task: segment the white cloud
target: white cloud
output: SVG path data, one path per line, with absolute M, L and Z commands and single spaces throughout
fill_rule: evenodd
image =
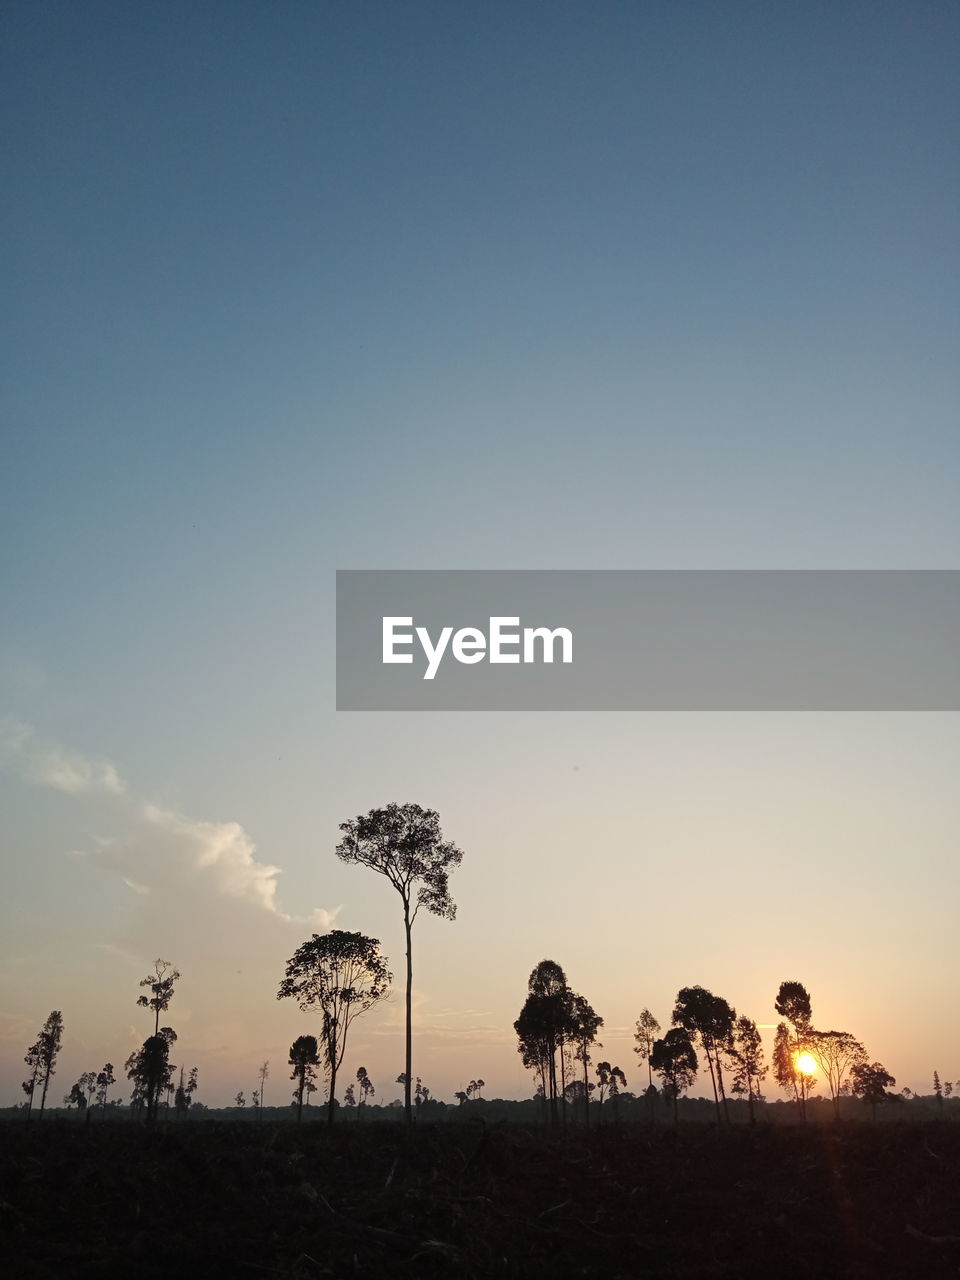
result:
M 4 717 L 0 722 L 0 760 L 26 780 L 71 795 L 98 794 L 108 796 L 121 796 L 127 791 L 126 784 L 112 763 L 104 760 L 91 759 L 38 740 L 32 728 L 9 717 Z
M 31 727 L 6 717 L 0 723 L 0 762 L 24 779 L 78 797 L 100 802 L 101 815 L 114 829 L 111 834 L 92 837 L 92 848 L 68 852 L 98 869 L 117 875 L 135 894 L 145 897 L 155 894 L 182 902 L 184 896 L 234 899 L 258 907 L 279 921 L 311 926 L 319 932 L 331 929 L 341 908 L 315 908 L 304 917 L 289 914 L 279 905 L 278 884 L 281 868 L 259 860 L 253 840 L 239 822 L 195 819 L 133 796 L 112 762 L 91 759 L 38 740 Z

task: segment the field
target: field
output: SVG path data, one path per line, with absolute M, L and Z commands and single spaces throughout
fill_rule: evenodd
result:
M 295 1277 L 595 1277 L 610 1280 L 656 1277 L 713 1280 L 741 1277 L 960 1277 L 960 1126 L 948 1123 L 737 1128 L 724 1133 L 701 1126 L 651 1133 L 635 1126 L 554 1134 L 502 1124 L 420 1125 L 408 1135 L 396 1125 L 258 1125 L 217 1122 L 158 1125 L 155 1132 L 133 1123 L 83 1124 L 50 1118 L 0 1124 L 0 1238 L 8 1275 L 18 1277 Z

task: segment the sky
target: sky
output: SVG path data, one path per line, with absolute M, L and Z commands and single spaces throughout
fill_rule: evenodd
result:
M 313 930 L 340 927 L 378 936 L 396 974 L 404 966 L 400 903 L 384 880 L 334 859 L 339 823 L 392 800 L 433 807 L 465 856 L 452 881 L 457 921 L 421 918 L 415 936 L 415 1072 L 442 1099 L 481 1075 L 491 1097 L 532 1094 L 512 1029 L 534 964 L 550 956 L 604 1018 L 603 1051 L 639 1087 L 632 1024 L 646 1006 L 666 1025 L 679 987 L 701 982 L 769 1029 L 779 982 L 805 981 L 819 1026 L 853 1031 L 905 1086 L 929 1093 L 933 1074 L 960 1079 L 955 1003 L 959 732 L 956 714 L 337 713 L 334 709 L 334 570 L 346 568 L 959 568 L 958 425 L 960 13 L 952 3 L 711 4 L 173 3 L 158 6 L 13 0 L 0 17 L 2 213 L 0 433 L 0 1106 L 21 1099 L 22 1057 L 50 1009 L 63 1010 L 66 1032 L 55 1098 L 84 1070 L 122 1062 L 149 1032 L 137 984 L 159 954 L 183 972 L 168 1018 L 180 1035 L 174 1060 L 200 1066 L 199 1100 L 224 1104 L 271 1060 L 267 1102 L 287 1100 L 287 1046 L 317 1022 L 275 998 L 286 959 Z M 400 1094 L 403 1000 L 399 981 L 390 1003 L 354 1024 L 346 1071 L 366 1064 L 383 1101 Z

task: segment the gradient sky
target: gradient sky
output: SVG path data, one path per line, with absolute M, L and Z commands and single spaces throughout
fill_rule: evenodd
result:
M 907 1086 L 960 1077 L 955 1007 L 959 733 L 956 715 L 382 715 L 333 712 L 333 576 L 335 568 L 959 568 L 959 11 L 954 3 L 662 4 L 22 3 L 2 15 L 3 202 L 0 595 L 0 1105 L 20 1100 L 21 1058 L 50 1008 L 63 1009 L 67 1034 L 54 1099 L 84 1070 L 122 1061 L 149 1031 L 136 984 L 158 954 L 184 972 L 169 1018 L 180 1034 L 175 1060 L 200 1065 L 200 1100 L 223 1103 L 271 1060 L 267 1102 L 287 1099 L 286 1047 L 314 1024 L 274 999 L 286 958 L 318 923 L 373 933 L 402 972 L 400 905 L 385 881 L 333 859 L 338 822 L 393 799 L 434 806 L 466 857 L 452 884 L 459 920 L 417 922 L 415 1071 L 442 1098 L 481 1074 L 491 1095 L 528 1096 L 512 1029 L 532 966 L 550 955 L 605 1018 L 604 1053 L 637 1085 L 631 1024 L 646 1004 L 666 1023 L 679 986 L 704 983 L 765 1025 L 782 978 L 806 982 L 818 1025 L 853 1031 Z M 387 1101 L 402 1065 L 401 989 L 389 1006 L 356 1024 L 346 1070 L 364 1063 Z

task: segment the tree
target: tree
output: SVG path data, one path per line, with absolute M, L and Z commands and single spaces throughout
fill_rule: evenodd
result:
M 600 1110 L 602 1116 L 602 1108 L 605 1096 L 609 1093 L 612 1099 L 616 1098 L 621 1087 L 626 1089 L 626 1079 L 622 1070 L 616 1066 L 612 1066 L 608 1061 L 597 1063 L 596 1071 L 599 1085 L 597 1092 Z
M 112 1063 L 106 1063 L 101 1071 L 97 1074 L 96 1081 L 98 1102 L 101 1108 L 101 1115 L 105 1113 L 109 1088 L 116 1083 L 113 1065 Z
M 726 1000 L 699 986 L 680 989 L 673 1013 L 673 1022 L 687 1031 L 691 1037 L 698 1038 L 705 1054 L 713 1088 L 718 1121 L 721 1117 L 721 1101 L 723 1105 L 723 1116 L 729 1121 L 721 1064 L 721 1053 L 730 1045 L 736 1013 Z
M 462 862 L 463 852 L 453 843 L 443 838 L 437 812 L 412 804 L 392 803 L 340 825 L 343 836 L 335 851 L 337 857 L 347 863 L 363 865 L 385 876 L 401 897 L 406 947 L 405 1034 L 405 1118 L 409 1124 L 412 1120 L 411 1097 L 412 1065 L 412 928 L 421 907 L 438 917 L 450 920 L 455 919 L 456 907 L 449 892 L 449 873 Z
M 30 1046 L 24 1059 L 29 1069 L 29 1077 L 22 1082 L 22 1087 L 27 1096 L 27 1120 L 31 1115 L 36 1088 L 41 1072 L 41 1040 L 39 1039 Z
M 246 1100 L 243 1091 L 239 1091 L 235 1097 L 235 1105 L 239 1108 L 244 1108 L 246 1104 Z
M 867 1056 L 863 1045 L 848 1033 L 835 1031 L 816 1031 L 811 1029 L 808 1034 L 806 1051 L 812 1056 L 827 1082 L 831 1095 L 835 1118 L 839 1118 L 840 1098 L 848 1072 L 857 1064 L 867 1062 Z
M 195 1065 L 190 1071 L 185 1084 L 184 1077 L 184 1068 L 180 1068 L 179 1082 L 175 1096 L 175 1110 L 180 1117 L 185 1115 L 192 1103 L 192 1096 L 198 1086 L 198 1069 Z
M 682 1027 L 673 1027 L 667 1031 L 664 1037 L 654 1042 L 650 1058 L 652 1069 L 661 1077 L 665 1096 L 673 1102 L 674 1120 L 678 1125 L 678 1099 L 694 1082 L 698 1069 L 698 1059 L 689 1033 Z
M 455 1093 L 455 1098 L 462 1107 L 468 1100 L 468 1094 L 462 1090 Z
M 933 1074 L 933 1087 L 934 1095 L 936 1099 L 938 1107 L 943 1107 L 943 1093 L 940 1079 L 937 1069 Z
M 262 1119 L 262 1116 L 264 1104 L 265 1082 L 269 1075 L 269 1060 L 265 1060 L 259 1069 L 258 1076 L 260 1084 L 259 1090 L 253 1092 L 254 1104 L 258 1109 L 258 1119 Z
M 344 1102 L 347 1107 L 352 1108 L 356 1107 L 357 1104 L 355 1094 L 355 1088 L 352 1083 L 347 1086 L 344 1095 Z
M 588 1080 L 588 1068 L 591 1061 L 590 1048 L 597 1040 L 598 1032 L 604 1021 L 581 994 L 571 993 L 568 1000 L 569 1018 L 569 1027 L 567 1033 L 574 1045 L 574 1058 L 581 1064 L 583 1073 L 582 1077 L 585 1125 L 589 1125 L 589 1096 L 592 1085 Z
M 897 1080 L 878 1062 L 869 1064 L 865 1061 L 854 1063 L 851 1072 L 851 1089 L 853 1096 L 857 1097 L 870 1106 L 873 1120 L 876 1120 L 876 1108 L 878 1104 L 888 1101 L 890 1096 L 887 1091 L 895 1086 Z
M 289 1056 L 289 1063 L 294 1069 L 290 1078 L 296 1082 L 294 1096 L 297 1109 L 297 1121 L 301 1121 L 304 1094 L 309 1072 L 319 1064 L 317 1038 L 311 1035 L 301 1035 L 291 1045 Z
M 562 1096 L 565 1082 L 558 1083 L 556 1066 L 559 1049 L 562 1069 L 562 1049 L 565 1041 L 572 1031 L 571 994 L 563 969 L 553 960 L 543 960 L 533 970 L 528 981 L 528 995 L 514 1026 L 519 1042 L 518 1047 L 524 1066 L 535 1071 L 543 1088 L 543 1097 L 552 1123 L 557 1120 L 557 1099 Z
M 365 1067 L 362 1066 L 357 1069 L 356 1077 L 359 1090 L 358 1121 L 361 1117 L 362 1108 L 367 1104 L 368 1099 L 375 1095 L 375 1088 L 373 1083 L 369 1076 Z
M 747 1096 L 750 1124 L 755 1124 L 754 1101 L 762 1101 L 760 1087 L 763 1077 L 767 1074 L 761 1038 L 755 1022 L 742 1015 L 734 1022 L 733 1033 L 727 1052 L 733 1066 L 733 1092 Z
M 483 1079 L 475 1079 L 470 1081 L 466 1088 L 466 1096 L 469 1098 L 476 1095 L 478 1099 L 482 1099 L 482 1089 L 486 1083 Z
M 39 1114 L 43 1113 L 50 1080 L 55 1073 L 55 1065 L 62 1045 L 63 1029 L 63 1020 L 61 1011 L 52 1011 L 45 1022 L 38 1039 L 36 1049 L 38 1058 L 36 1080 L 37 1085 L 42 1080 L 42 1090 Z M 29 1066 L 29 1054 L 27 1060 Z
M 130 1102 L 133 1107 L 145 1107 L 147 1122 L 155 1122 L 161 1094 L 172 1086 L 172 1076 L 176 1067 L 169 1062 L 169 1050 L 178 1037 L 171 1028 L 160 1028 L 159 1033 L 148 1037 L 141 1048 L 130 1055 L 125 1064 L 126 1073 L 133 1085 L 133 1095 Z
M 789 980 L 781 983 L 775 1002 L 776 1012 L 794 1026 L 795 1030 L 802 1030 L 810 1027 L 812 1014 L 810 996 L 803 984 Z
M 328 1101 L 328 1124 L 333 1122 L 337 1073 L 345 1055 L 349 1027 L 356 1017 L 372 1008 L 387 993 L 392 977 L 381 954 L 379 941 L 357 933 L 334 930 L 324 935 L 314 935 L 298 949 L 288 962 L 285 977 L 280 986 L 277 999 L 294 998 L 304 1012 L 319 1007 L 323 1016 L 322 1040 L 325 1064 L 330 1077 Z
M 807 1051 L 812 1019 L 811 998 L 803 984 L 794 980 L 786 980 L 780 984 L 775 1001 L 775 1010 L 787 1021 L 778 1025 L 774 1049 L 774 1076 L 785 1091 L 793 1091 L 801 1119 L 806 1119 L 806 1099 L 816 1084 L 815 1075 L 800 1069 L 798 1065 Z M 791 1037 L 786 1023 L 794 1029 Z
M 155 1012 L 155 1036 L 160 1034 L 159 1021 L 160 1014 L 168 1009 L 174 993 L 174 985 L 181 977 L 180 973 L 167 961 L 158 958 L 154 963 L 154 970 L 139 982 L 140 988 L 150 988 L 151 996 L 141 995 L 137 1001 L 137 1006 L 150 1009 Z
M 650 1055 L 661 1027 L 655 1016 L 644 1007 L 636 1023 L 636 1030 L 634 1038 L 636 1042 L 634 1052 L 639 1055 L 641 1062 L 646 1062 L 648 1066 L 648 1084 L 652 1086 L 652 1067 L 650 1063 Z

